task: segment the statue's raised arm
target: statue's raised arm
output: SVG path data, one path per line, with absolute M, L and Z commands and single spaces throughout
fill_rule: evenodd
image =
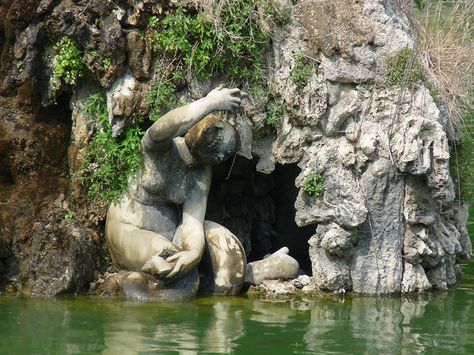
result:
M 242 98 L 247 97 L 246 93 L 236 88 L 231 89 L 219 87 L 210 92 L 207 96 L 184 106 L 172 110 L 167 113 L 156 121 L 147 131 L 145 135 L 144 140 L 146 147 L 150 149 L 166 146 L 172 138 L 182 135 L 198 122 L 211 113 L 217 111 L 232 111 L 240 106 Z

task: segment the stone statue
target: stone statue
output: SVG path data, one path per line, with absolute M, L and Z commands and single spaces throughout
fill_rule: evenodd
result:
M 144 289 L 150 280 L 143 276 L 143 272 L 163 281 L 161 288 L 167 290 L 183 287 L 189 290 L 184 292 L 191 296 L 197 291 L 198 277 L 196 266 L 201 262 L 206 270 L 201 282 L 211 292 L 221 294 L 235 294 L 240 291 L 245 277 L 246 258 L 244 250 L 238 239 L 226 228 L 216 223 L 204 220 L 211 179 L 211 167 L 224 161 L 236 153 L 239 143 L 239 138 L 233 126 L 224 120 L 222 115 L 215 113 L 221 111 L 231 111 L 240 107 L 242 99 L 248 95 L 236 88 L 232 89 L 220 87 L 211 91 L 207 96 L 189 104 L 170 111 L 153 124 L 146 132 L 142 141 L 143 163 L 136 176 L 130 178 L 127 191 L 119 202 L 110 206 L 107 216 L 106 229 L 106 238 L 114 264 L 121 269 L 137 272 L 124 276 L 131 284 Z M 175 291 L 170 291 L 170 297 L 176 297 Z

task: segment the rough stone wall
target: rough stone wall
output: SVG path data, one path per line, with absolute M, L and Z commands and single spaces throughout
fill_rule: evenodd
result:
M 449 150 L 444 119 L 425 86 L 386 87 L 382 74 L 387 60 L 403 49 L 415 45 L 406 22 L 386 0 L 300 0 L 294 6 L 292 1 L 273 0 L 278 11 L 291 11 L 289 21 L 274 28 L 267 80 L 277 106 L 284 109 L 273 134 L 253 142 L 252 152 L 259 172 L 271 173 L 276 164 L 297 163 L 302 172 L 294 183 L 301 190 L 295 203 L 297 224 L 301 226 L 314 226 L 315 233 L 309 242 L 314 284 L 323 291 L 353 291 L 368 294 L 423 291 L 431 287 L 444 288 L 454 284 L 459 276 L 458 263 L 471 257 L 471 245 L 465 226 L 468 212 L 454 201 L 454 190 L 449 171 Z M 97 223 L 103 221 L 106 205 L 89 205 L 84 196 L 84 190 L 74 179 L 91 132 L 89 123 L 82 113 L 83 99 L 100 88 L 106 89 L 110 118 L 116 135 L 131 119 L 149 112 L 146 95 L 156 74 L 150 48 L 139 32 L 147 26 L 147 17 L 162 14 L 164 3 L 152 0 L 107 2 L 100 0 L 16 0 L 0 3 L 0 40 L 1 50 L 0 91 L 2 98 L 0 131 L 0 275 L 18 288 L 40 293 L 73 292 L 88 284 L 97 265 Z M 76 88 L 64 86 L 54 93 L 51 78 L 51 47 L 64 34 L 81 43 L 87 73 Z M 245 105 L 243 113 L 257 129 L 264 125 L 268 97 L 254 95 Z M 203 82 L 190 81 L 178 96 L 185 102 L 202 97 L 213 87 L 226 81 L 223 77 Z M 324 178 L 324 192 L 317 197 L 306 194 L 302 188 L 311 173 L 320 173 Z M 313 73 L 302 86 L 291 78 L 301 57 L 314 65 Z M 56 108 L 53 120 L 39 119 L 40 105 Z M 78 214 L 78 221 L 66 221 L 59 218 L 71 205 Z M 172 1 L 174 5 L 195 6 L 195 1 Z M 69 101 L 70 111 L 53 102 Z M 110 66 L 104 67 L 103 60 L 110 59 Z M 90 268 L 83 271 L 84 259 Z
M 388 2 L 368 0 L 362 2 L 340 1 L 308 1 L 299 3 L 294 10 L 301 26 L 289 24 L 275 35 L 273 70 L 270 86 L 281 96 L 281 104 L 288 108 L 277 130 L 271 157 L 278 163 L 298 163 L 302 171 L 295 184 L 302 188 L 296 202 L 296 222 L 301 226 L 317 224 L 316 232 L 309 242 L 314 281 L 317 287 L 326 291 L 347 291 L 371 294 L 421 291 L 433 287 L 443 289 L 454 284 L 461 273 L 457 263 L 471 257 L 471 243 L 465 228 L 466 210 L 455 201 L 454 189 L 449 170 L 449 149 L 444 118 L 434 103 L 429 91 L 423 84 L 407 87 L 385 87 L 383 80 L 384 67 L 388 59 L 405 47 L 413 48 L 414 42 L 402 18 L 396 16 Z M 296 64 L 296 56 L 301 53 L 316 60 L 317 68 L 304 87 L 298 87 L 290 78 Z M 305 193 L 303 187 L 307 178 L 313 171 L 324 175 L 324 191 L 319 197 L 312 197 Z

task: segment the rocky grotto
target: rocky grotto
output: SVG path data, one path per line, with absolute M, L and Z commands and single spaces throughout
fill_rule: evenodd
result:
M 105 219 L 109 201 L 99 195 L 109 187 L 106 183 L 91 192 L 89 176 L 103 166 L 91 159 L 90 148 L 103 123 L 110 125 L 110 135 L 99 144 L 132 141 L 132 127 L 137 137 L 169 109 L 200 99 L 217 86 L 238 87 L 249 94 L 239 110 L 228 116 L 241 131 L 241 154 L 214 168 L 205 218 L 227 227 L 241 242 L 249 265 L 285 246 L 298 262 L 300 271 L 290 280 L 267 280 L 263 277 L 253 277 L 251 290 L 266 293 L 358 293 L 371 295 L 420 292 L 454 286 L 462 274 L 458 264 L 469 259 L 473 250 L 466 228 L 468 209 L 457 201 L 449 164 L 450 154 L 448 121 L 442 106 L 434 99 L 429 80 L 390 80 L 390 62 L 413 49 L 416 43 L 408 16 L 391 0 L 342 1 L 306 0 L 241 1 L 239 11 L 250 11 L 256 17 L 248 18 L 260 29 L 259 46 L 247 45 L 255 38 L 231 38 L 221 43 L 207 33 L 235 20 L 225 8 L 226 1 L 156 0 L 127 1 L 77 0 L 7 0 L 0 3 L 0 293 L 17 292 L 36 295 L 97 292 L 110 278 L 120 278 L 120 271 L 112 266 L 105 242 Z M 191 43 L 173 29 L 172 20 L 186 21 L 200 35 Z M 121 157 L 123 165 L 107 173 L 119 180 L 128 161 Z M 101 159 L 114 152 L 103 151 L 96 154 Z M 215 57 L 207 55 L 206 48 L 214 49 Z M 250 70 L 258 66 L 258 75 Z

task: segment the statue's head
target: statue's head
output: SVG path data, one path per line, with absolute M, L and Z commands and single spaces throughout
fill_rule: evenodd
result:
M 216 165 L 226 160 L 236 153 L 238 146 L 238 136 L 233 126 L 227 122 L 223 120 L 223 116 L 219 114 L 212 114 L 207 116 L 191 128 L 185 135 L 185 142 L 190 152 L 198 163 L 209 165 Z

